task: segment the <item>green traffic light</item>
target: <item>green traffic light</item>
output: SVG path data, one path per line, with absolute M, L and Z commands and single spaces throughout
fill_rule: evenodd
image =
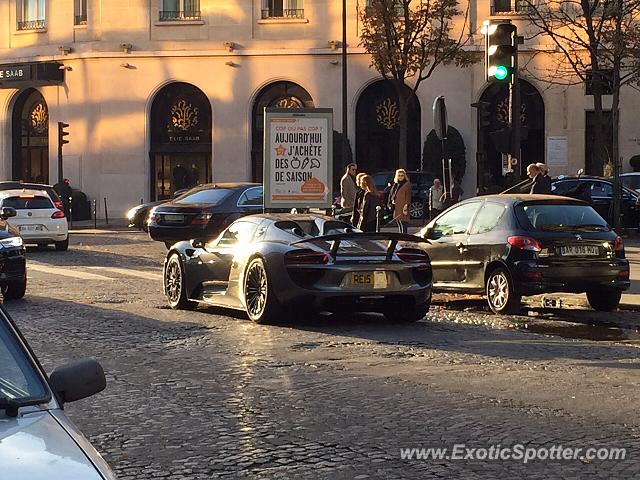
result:
M 494 76 L 497 80 L 502 80 L 506 79 L 508 75 L 508 71 L 507 67 L 502 65 L 499 65 L 495 67 Z

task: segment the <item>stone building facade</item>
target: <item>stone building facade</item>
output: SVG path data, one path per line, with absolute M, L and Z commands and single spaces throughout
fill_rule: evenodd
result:
M 262 110 L 264 106 L 333 108 L 335 129 L 341 132 L 341 0 L 0 0 L 0 93 L 0 178 L 58 182 L 58 122 L 68 123 L 68 144 L 64 146 L 63 177 L 101 203 L 106 196 L 111 212 L 118 216 L 138 201 L 169 197 L 176 190 L 198 182 L 260 179 L 262 151 Z M 470 105 L 484 100 L 492 104 L 488 120 L 496 129 L 505 119 L 505 91 L 485 84 L 482 61 L 469 68 L 443 67 L 420 87 L 412 107 L 409 168 L 421 168 L 423 144 L 432 127 L 431 107 L 436 96 L 446 96 L 450 123 L 459 131 L 466 146 L 467 170 L 462 184 L 467 196 L 475 194 L 477 188 L 497 188 L 502 184 L 501 160 L 492 149 L 491 140 L 479 126 L 479 115 Z M 348 0 L 348 137 L 360 168 L 371 172 L 396 168 L 397 125 L 393 91 L 369 65 L 371 60 L 359 45 L 360 14 L 367 0 Z M 581 86 L 554 89 L 524 76 L 523 118 L 527 131 L 521 163 L 550 160 L 553 174 L 572 173 L 588 164 L 591 98 Z M 511 2 L 471 0 L 468 49 L 477 51 L 481 60 L 482 37 L 474 33 L 487 18 L 513 18 L 522 30 L 527 29 Z M 637 93 L 625 90 L 622 103 L 621 155 L 626 159 L 640 151 L 640 126 L 634 118 L 640 106 Z M 538 39 L 524 45 L 522 56 L 533 66 L 544 61 L 544 55 L 532 56 L 533 52 L 550 49 Z

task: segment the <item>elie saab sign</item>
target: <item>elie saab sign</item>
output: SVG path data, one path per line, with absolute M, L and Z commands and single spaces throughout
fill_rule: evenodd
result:
M 26 86 L 39 85 L 53 85 L 62 83 L 64 80 L 64 70 L 61 69 L 62 64 L 55 62 L 41 62 L 16 65 L 0 65 L 0 88 L 18 88 Z

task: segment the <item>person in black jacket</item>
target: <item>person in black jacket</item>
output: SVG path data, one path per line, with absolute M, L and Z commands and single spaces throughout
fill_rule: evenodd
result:
M 361 217 L 362 211 L 364 192 L 362 188 L 362 178 L 368 174 L 361 172 L 356 175 L 356 191 L 351 219 L 351 224 L 357 228 Z
M 551 194 L 551 186 L 550 182 L 546 182 L 542 173 L 539 167 L 535 164 L 530 164 L 527 168 L 527 174 L 533 181 L 531 185 L 530 194 Z
M 545 163 L 537 163 L 536 165 L 539 169 L 542 175 L 543 185 L 546 194 L 552 194 L 552 181 L 549 175 L 549 170 Z
M 369 175 L 365 175 L 360 182 L 364 193 L 362 199 L 362 208 L 361 213 L 357 227 L 364 232 L 375 232 L 377 224 L 377 208 L 380 204 L 378 195 L 373 178 Z

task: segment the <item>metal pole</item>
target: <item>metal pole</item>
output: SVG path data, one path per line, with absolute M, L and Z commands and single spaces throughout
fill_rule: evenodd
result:
M 348 147 L 347 149 L 348 132 L 347 93 L 347 79 L 348 81 L 347 72 L 347 24 L 347 0 L 342 0 L 342 50 L 341 54 L 342 62 L 342 141 L 342 160 L 343 166 L 347 164 Z
M 71 229 L 73 225 L 73 213 L 72 200 L 72 196 L 70 196 L 68 197 L 69 205 L 69 223 Z
M 107 201 L 106 197 L 104 197 L 104 201 L 105 217 L 105 221 L 108 226 L 108 216 Z
M 63 150 L 62 139 L 60 133 L 62 129 L 62 122 L 58 122 L 58 183 L 62 183 L 63 179 L 63 153 L 62 148 Z
M 97 203 L 96 199 L 93 199 L 93 211 L 92 211 L 94 222 L 94 229 L 97 229 Z

